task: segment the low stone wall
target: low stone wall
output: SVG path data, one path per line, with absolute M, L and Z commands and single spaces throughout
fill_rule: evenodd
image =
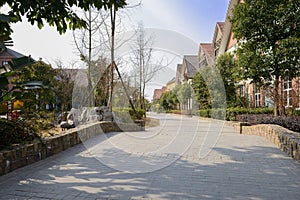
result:
M 243 134 L 252 135 L 256 135 L 264 137 L 274 144 L 279 148 L 285 152 L 290 156 L 300 163 L 300 133 L 291 131 L 287 129 L 277 125 L 269 124 L 256 125 L 250 126 L 246 123 L 235 123 L 234 126 L 236 130 L 240 130 L 240 133 Z
M 199 117 L 200 119 L 205 120 L 213 121 L 215 123 L 223 123 L 228 126 L 233 126 L 236 131 L 241 134 L 252 135 L 256 135 L 264 137 L 290 156 L 300 163 L 300 133 L 291 131 L 278 125 L 269 124 L 253 125 L 251 126 L 246 122 L 226 121 L 213 119 L 209 118 L 205 118 Z
M 109 132 L 132 131 L 140 131 L 145 129 L 143 121 L 139 121 L 135 124 L 119 123 L 117 124 L 113 122 L 98 122 L 82 126 L 72 129 L 66 131 L 59 135 L 51 137 L 35 142 L 31 144 L 14 146 L 14 149 L 5 151 L 0 151 L 0 175 L 2 175 L 12 171 L 16 169 L 33 163 L 46 158 L 52 155 L 56 154 L 93 137 L 97 135 Z

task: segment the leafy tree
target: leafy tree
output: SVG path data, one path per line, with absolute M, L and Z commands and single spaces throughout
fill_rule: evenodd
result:
M 250 78 L 256 83 L 270 83 L 274 80 L 273 88 L 274 98 L 274 115 L 284 114 L 283 99 L 279 91 L 281 81 L 281 77 L 291 79 L 300 75 L 300 33 L 299 29 L 300 25 L 300 4 L 299 0 L 290 0 L 286 1 L 278 0 L 244 0 L 244 3 L 239 4 L 235 7 L 231 18 L 232 26 L 235 38 L 239 40 L 239 47 L 237 51 L 238 62 L 237 70 L 241 78 L 245 79 Z
M 236 101 L 235 85 L 235 81 L 233 75 L 233 70 L 235 65 L 233 55 L 229 53 L 224 53 L 226 54 L 221 55 L 218 57 L 216 65 L 217 67 L 220 72 L 225 89 L 226 95 L 226 100 L 227 106 L 232 107 L 235 105 Z
M 0 13 L 0 53 L 1 53 L 6 50 L 7 45 L 8 46 L 12 46 L 12 41 L 10 35 L 12 32 L 9 26 L 9 22 L 13 22 L 13 19 L 11 17 Z
M 210 103 L 210 96 L 208 88 L 206 83 L 202 75 L 201 71 L 199 71 L 194 77 L 192 83 L 192 87 L 195 93 L 195 95 L 200 105 L 201 110 L 202 109 L 206 109 L 210 108 L 211 104 Z
M 51 66 L 47 64 L 42 61 L 39 61 L 34 64 L 26 67 L 22 69 L 19 73 L 18 79 L 16 80 L 16 84 L 21 86 L 28 82 L 35 81 L 42 81 L 42 87 L 40 88 L 34 89 L 34 87 L 30 89 L 24 88 L 15 94 L 17 98 L 21 99 L 25 101 L 25 105 L 29 110 L 33 110 L 35 105 L 38 105 L 39 109 L 45 108 L 46 103 L 49 105 L 55 103 L 55 96 L 53 92 L 53 87 L 54 85 L 56 72 Z
M 186 108 L 188 107 L 189 99 L 193 98 L 192 97 L 192 91 L 193 89 L 191 85 L 186 82 L 180 85 L 177 85 L 174 90 L 175 95 L 176 95 L 179 102 L 181 106 L 181 109 L 185 109 L 186 106 Z
M 21 0 L 8 0 L 6 1 L 0 1 L 0 7 L 8 5 L 10 10 L 9 11 L 7 17 L 10 17 L 12 20 L 1 21 L 0 32 L 0 37 L 5 35 L 8 36 L 12 33 L 11 22 L 17 22 L 22 20 L 21 16 L 26 16 L 27 19 L 32 25 L 36 23 L 39 28 L 43 28 L 45 20 L 50 26 L 55 26 L 60 34 L 64 33 L 69 28 L 73 30 L 79 28 L 86 27 L 86 21 L 78 16 L 72 9 L 73 7 L 77 7 L 85 11 L 89 10 L 90 7 L 94 7 L 98 9 L 109 9 L 113 6 L 117 9 L 126 6 L 126 0 L 94 0 L 90 1 L 80 0 L 62 0 L 52 1 L 48 0 L 44 1 L 36 0 L 25 1 Z
M 161 96 L 159 102 L 160 106 L 161 106 L 166 110 L 168 110 L 175 109 L 178 103 L 179 103 L 177 98 L 173 91 L 166 91 L 168 92 L 164 92 Z

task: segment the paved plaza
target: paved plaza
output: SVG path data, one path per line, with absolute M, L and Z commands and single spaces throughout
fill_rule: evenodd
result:
M 221 121 L 200 120 L 196 117 L 189 117 L 176 115 L 152 114 L 153 118 L 160 119 L 160 127 L 147 128 L 145 132 L 137 132 L 129 133 L 125 132 L 101 134 L 95 138 L 41 161 L 14 171 L 0 177 L 0 199 L 273 199 L 300 199 L 300 165 L 264 138 L 256 136 L 241 135 L 234 131 L 233 127 L 225 126 Z

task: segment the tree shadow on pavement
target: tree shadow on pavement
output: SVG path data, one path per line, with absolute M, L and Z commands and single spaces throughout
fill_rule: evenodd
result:
M 279 150 L 270 147 L 254 146 L 247 148 L 214 148 L 208 156 L 202 159 L 194 155 L 185 154 L 171 164 L 153 172 L 143 173 L 130 173 L 121 171 L 108 167 L 98 160 L 118 160 L 117 164 L 132 166 L 136 163 L 127 163 L 131 155 L 118 156 L 115 151 L 109 149 L 103 150 L 96 160 L 86 149 L 84 145 L 78 145 L 57 155 L 17 170 L 4 176 L 0 177 L 0 199 L 116 199 L 299 199 L 300 193 L 300 165 L 286 156 Z M 163 160 L 176 155 L 172 154 L 164 155 L 152 154 L 153 160 Z

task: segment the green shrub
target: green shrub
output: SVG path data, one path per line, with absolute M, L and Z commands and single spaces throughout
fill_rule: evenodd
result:
M 113 111 L 116 117 L 123 122 L 128 122 L 128 123 L 133 121 L 143 119 L 143 118 L 145 115 L 145 110 L 139 109 L 137 108 L 135 109 L 136 113 L 134 112 L 132 108 L 124 108 L 116 107 L 118 108 L 113 108 Z
M 293 108 L 287 108 L 286 110 L 286 114 L 289 116 L 300 116 L 300 110 L 297 110 Z
M 0 104 L 0 113 L 1 115 L 6 114 L 8 110 L 7 107 L 7 103 L 4 102 Z
M 210 118 L 220 119 L 224 119 L 230 121 L 235 121 L 237 115 L 246 114 L 272 114 L 273 112 L 273 108 L 255 108 L 251 109 L 247 108 L 227 108 L 226 111 L 226 113 L 224 109 L 207 109 L 197 110 L 193 110 L 193 115 Z
M 193 115 L 199 116 L 202 117 L 210 118 L 211 116 L 211 110 L 209 109 L 203 109 L 201 110 L 193 110 Z
M 0 149 L 3 149 L 8 148 L 13 144 L 17 144 L 22 143 L 28 141 L 32 141 L 35 137 L 36 136 L 32 133 L 30 133 L 23 127 L 22 127 L 20 123 L 6 120 L 4 119 L 0 119 Z
M 231 121 L 235 121 L 237 115 L 248 114 L 273 114 L 273 108 L 227 108 L 226 111 L 226 120 Z
M 272 115 L 268 114 L 244 114 L 242 115 L 238 115 L 237 118 L 238 121 L 247 122 L 252 125 L 261 124 L 276 124 L 280 126 L 284 127 L 288 129 L 296 132 L 300 132 L 300 117 L 298 116 L 278 116 L 276 117 Z

